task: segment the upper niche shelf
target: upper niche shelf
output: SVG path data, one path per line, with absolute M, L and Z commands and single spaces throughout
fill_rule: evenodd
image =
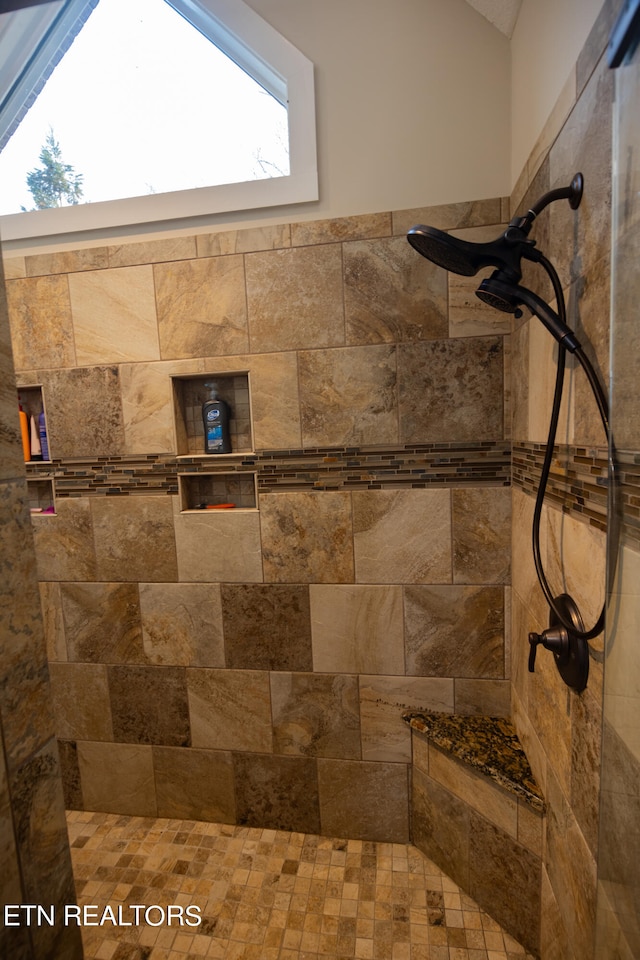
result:
M 221 457 L 227 454 L 205 454 L 204 445 L 204 428 L 202 416 L 202 405 L 209 397 L 209 391 L 205 384 L 215 383 L 218 398 L 226 402 L 229 408 L 230 418 L 231 455 L 249 453 L 253 450 L 249 380 L 249 376 L 247 372 L 212 374 L 172 378 L 175 427 L 178 456 L 196 456 Z
M 29 456 L 25 456 L 25 462 L 51 461 L 50 440 L 48 433 L 46 413 L 42 388 L 40 385 L 18 386 L 18 401 L 23 411 L 26 415 L 29 440 Z M 46 436 L 45 447 L 42 446 L 40 431 L 40 416 L 44 413 Z M 31 444 L 32 428 L 31 421 L 33 417 L 38 446 L 35 452 Z

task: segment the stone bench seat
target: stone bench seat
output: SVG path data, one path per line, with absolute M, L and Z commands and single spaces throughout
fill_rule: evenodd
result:
M 410 712 L 402 715 L 412 732 L 411 834 L 413 843 L 467 893 L 534 957 L 540 956 L 540 920 L 545 818 L 545 802 L 513 726 L 507 718 Z
M 403 714 L 403 719 L 412 729 L 424 734 L 439 748 L 474 768 L 517 797 L 523 799 L 539 812 L 544 812 L 544 798 L 535 780 L 525 753 L 521 746 L 514 727 L 508 719 L 501 717 L 453 715 L 433 713 L 408 713 Z

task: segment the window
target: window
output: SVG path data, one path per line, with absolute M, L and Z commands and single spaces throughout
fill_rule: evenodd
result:
M 202 215 L 317 199 L 313 66 L 305 57 L 240 0 L 99 0 L 66 0 L 36 53 L 36 61 L 15 80 L 0 108 L 0 143 L 8 125 L 22 114 L 30 119 L 23 106 L 60 57 L 60 47 L 71 46 L 58 71 L 62 76 L 66 59 L 72 72 L 75 34 L 77 50 L 84 32 L 87 45 L 96 34 L 118 76 L 128 70 L 126 47 L 139 52 L 144 45 L 144 16 L 153 10 L 154 30 L 168 30 L 172 40 L 160 58 L 160 75 L 147 93 L 140 93 L 130 131 L 130 150 L 110 153 L 110 137 L 106 124 L 103 136 L 95 132 L 87 138 L 112 168 L 111 186 L 129 200 L 101 194 L 87 176 L 83 185 L 87 204 L 2 216 L 0 227 L 3 240 L 141 223 L 176 220 Z M 224 104 L 231 88 L 259 105 L 252 116 L 263 119 L 274 136 L 266 149 L 244 134 L 255 133 L 256 119 L 243 124 L 240 107 L 235 103 L 226 132 L 216 103 Z M 125 78 L 124 92 L 117 94 L 115 80 L 108 80 L 96 54 L 95 88 L 122 106 L 133 86 L 133 74 Z M 141 138 L 157 159 L 138 161 L 144 147 L 135 145 L 135 137 L 153 111 L 152 104 L 161 104 L 162 119 Z M 83 107 L 81 95 L 73 111 L 79 126 L 88 129 L 89 118 L 101 119 L 101 111 L 90 99 Z M 118 11 L 119 37 L 110 45 L 106 25 L 107 6 Z M 180 129 L 181 117 L 167 125 L 169 99 L 179 104 L 187 123 Z M 63 137 L 54 129 L 54 136 L 60 137 L 63 162 L 71 163 L 76 173 L 84 174 L 81 164 L 68 155 Z M 205 51 L 209 73 L 197 74 L 191 66 Z M 154 40 L 148 51 L 157 61 L 161 42 Z M 234 147 L 245 140 L 245 158 L 241 161 Z M 30 169 L 39 165 L 37 157 L 43 142 L 42 137 Z M 138 186 L 124 187 L 125 174 Z M 167 158 L 174 153 L 172 165 L 158 162 Z M 227 71 L 222 80 L 213 68 Z M 125 126 L 125 111 L 121 111 L 121 126 Z M 154 145 L 155 131 L 162 135 Z M 178 59 L 175 50 L 186 50 Z M 0 176 L 6 189 L 7 176 Z M 25 43 L 25 58 L 31 53 Z

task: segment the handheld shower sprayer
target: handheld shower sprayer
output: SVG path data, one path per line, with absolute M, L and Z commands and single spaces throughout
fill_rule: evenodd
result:
M 605 604 L 595 625 L 586 630 L 574 600 L 565 593 L 554 596 L 543 570 L 540 547 L 540 523 L 544 498 L 550 471 L 562 397 L 566 352 L 573 354 L 584 370 L 594 394 L 606 436 L 609 441 L 608 402 L 597 375 L 574 333 L 567 325 L 563 290 L 556 270 L 528 236 L 535 219 L 551 202 L 567 199 L 572 210 L 579 208 L 584 188 L 582 173 L 576 173 L 569 186 L 547 192 L 524 215 L 513 218 L 503 233 L 492 242 L 480 243 L 462 240 L 434 227 L 418 225 L 409 230 L 406 240 L 425 258 L 451 272 L 471 277 L 483 268 L 493 267 L 495 272 L 481 281 L 475 295 L 494 308 L 521 318 L 523 305 L 536 315 L 559 344 L 555 392 L 546 450 L 535 504 L 532 538 L 534 561 L 539 582 L 550 609 L 549 627 L 541 633 L 529 633 L 529 671 L 534 672 L 537 648 L 541 645 L 553 653 L 557 667 L 566 684 L 579 693 L 586 687 L 589 668 L 589 641 L 604 629 Z M 523 259 L 540 264 L 551 280 L 557 306 L 557 312 L 539 296 L 521 285 Z M 612 453 L 609 453 L 609 485 L 612 498 L 614 493 Z

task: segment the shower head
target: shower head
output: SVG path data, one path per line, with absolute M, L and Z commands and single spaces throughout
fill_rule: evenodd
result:
M 448 271 L 465 276 L 473 276 L 483 267 L 493 267 L 503 270 L 516 282 L 520 280 L 522 275 L 520 263 L 523 256 L 535 260 L 536 254 L 532 251 L 536 243 L 526 239 L 526 235 L 518 228 L 510 225 L 505 232 L 493 241 L 485 243 L 471 242 L 460 239 L 434 227 L 422 225 L 416 225 L 408 231 L 407 239 L 411 246 L 427 259 Z
M 473 276 L 479 268 L 475 252 L 476 245 L 459 240 L 440 230 L 430 226 L 418 225 L 410 229 L 406 238 L 413 248 L 427 259 L 448 271 L 467 276 Z
M 493 307 L 504 312 L 513 314 L 517 318 L 522 316 L 521 306 L 525 305 L 533 314 L 537 316 L 552 335 L 564 348 L 573 353 L 580 348 L 580 344 L 573 332 L 553 309 L 534 292 L 518 284 L 510 282 L 501 271 L 495 271 L 490 277 L 483 279 L 476 293 L 479 299 Z
M 523 315 L 520 307 L 523 301 L 518 296 L 518 292 L 521 288 L 504 281 L 499 271 L 495 271 L 490 277 L 483 280 L 476 291 L 476 296 L 482 301 L 497 310 L 514 315 L 518 319 Z

